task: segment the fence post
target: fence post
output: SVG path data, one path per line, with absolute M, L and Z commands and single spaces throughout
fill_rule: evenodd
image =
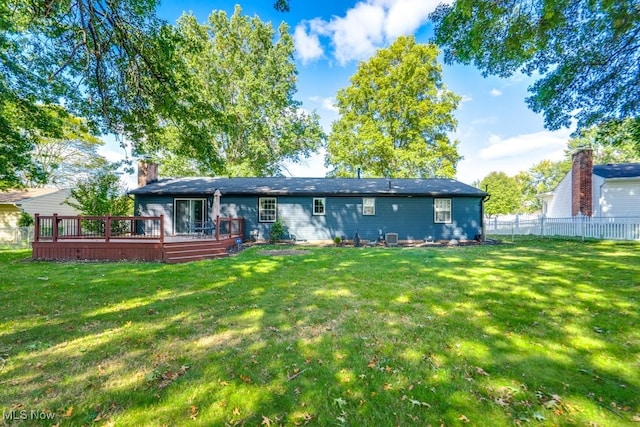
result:
M 35 221 L 34 228 L 34 241 L 37 242 L 39 241 L 40 229 L 40 216 L 37 212 L 34 216 Z
M 584 242 L 585 238 L 585 215 L 580 215 L 581 225 L 581 241 Z
M 543 214 L 540 218 L 540 233 L 541 237 L 544 237 L 545 235 L 544 231 L 545 217 Z
M 58 214 L 56 213 L 53 214 L 52 233 L 52 242 L 57 242 L 58 232 Z
M 111 231 L 110 215 L 107 214 L 105 218 L 105 242 L 109 242 Z
M 160 243 L 164 243 L 164 215 L 160 215 Z

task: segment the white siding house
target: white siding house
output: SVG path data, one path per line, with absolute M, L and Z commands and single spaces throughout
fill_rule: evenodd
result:
M 562 218 L 571 217 L 572 191 L 572 178 L 571 173 L 567 173 L 564 177 L 552 192 L 547 193 L 540 195 L 542 202 L 542 212 L 546 217 L 555 218 Z
M 594 216 L 614 218 L 627 217 L 640 217 L 640 177 L 635 178 L 609 179 L 600 179 L 602 184 L 598 185 L 594 179 Z M 597 205 L 595 201 L 597 195 Z
M 591 191 L 591 198 L 587 215 L 596 218 L 619 218 L 640 217 L 640 163 L 628 163 L 624 164 L 616 164 L 596 165 L 590 168 L 589 176 L 585 178 L 590 183 Z M 548 218 L 570 218 L 575 210 L 572 206 L 579 198 L 585 195 L 576 193 L 578 187 L 572 181 L 575 174 L 569 171 L 553 191 L 539 196 L 543 202 L 543 214 Z M 576 168 L 574 156 L 574 169 Z

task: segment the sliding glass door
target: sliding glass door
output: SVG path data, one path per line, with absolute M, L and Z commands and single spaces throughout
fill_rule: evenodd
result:
M 190 232 L 190 226 L 197 223 L 202 224 L 205 219 L 206 208 L 205 199 L 174 199 L 174 234 L 185 234 Z

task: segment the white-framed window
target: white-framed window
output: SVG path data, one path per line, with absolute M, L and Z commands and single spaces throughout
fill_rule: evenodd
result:
M 313 215 L 324 215 L 326 214 L 325 203 L 325 198 L 313 198 Z
M 259 210 L 258 214 L 259 218 L 259 222 L 276 222 L 277 204 L 277 199 L 274 197 L 265 197 L 263 198 L 259 198 Z
M 436 198 L 438 199 L 434 199 L 434 223 L 450 223 L 452 220 L 452 199 L 440 199 Z
M 375 215 L 375 198 L 363 198 L 363 215 Z

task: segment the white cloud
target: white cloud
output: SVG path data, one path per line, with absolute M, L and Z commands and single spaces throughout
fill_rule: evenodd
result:
M 322 48 L 320 42 L 320 36 L 325 36 L 330 38 L 334 49 L 333 54 L 340 64 L 345 64 L 350 61 L 365 59 L 369 57 L 379 48 L 395 40 L 398 36 L 412 34 L 419 28 L 427 22 L 429 14 L 433 11 L 440 2 L 439 0 L 366 0 L 358 2 L 341 17 L 336 16 L 327 22 L 317 18 L 311 21 L 305 21 L 297 26 L 294 35 L 294 40 L 298 54 L 304 63 L 322 57 Z M 448 0 L 444 3 L 452 3 Z
M 346 17 L 336 17 L 325 26 L 330 32 L 333 45 L 335 49 L 334 55 L 340 64 L 344 64 L 349 61 L 363 59 L 371 56 L 384 40 L 382 31 L 385 17 L 385 13 L 384 8 L 367 3 L 360 2 L 353 8 L 347 11 Z
M 310 61 L 320 58 L 325 54 L 319 40 L 318 33 L 318 27 L 311 22 L 304 21 L 296 27 L 293 38 L 295 48 L 298 56 L 304 64 Z M 307 34 L 307 24 L 310 30 Z
M 529 157 L 538 155 L 542 152 L 547 153 L 556 153 L 562 151 L 566 145 L 571 133 L 570 130 L 565 129 L 553 132 L 547 131 L 543 131 L 530 134 L 519 135 L 505 139 L 493 134 L 489 139 L 489 146 L 482 149 L 479 153 L 479 157 L 483 160 L 495 160 L 506 159 L 525 156 Z
M 313 96 L 308 99 L 319 104 L 320 104 L 321 108 L 328 111 L 337 113 L 340 111 L 335 103 L 337 101 L 332 97 L 325 97 Z
M 338 107 L 335 104 L 335 100 L 332 98 L 323 98 L 322 103 L 322 108 L 328 111 L 332 111 L 333 112 L 338 113 L 339 111 Z
M 390 8 L 388 9 L 384 27 L 386 37 L 391 40 L 403 35 L 413 34 L 416 30 L 426 22 L 430 13 L 434 10 L 440 2 L 439 0 L 397 0 L 390 3 Z
M 497 97 L 502 95 L 502 91 L 496 88 L 493 88 L 490 92 L 491 96 Z

